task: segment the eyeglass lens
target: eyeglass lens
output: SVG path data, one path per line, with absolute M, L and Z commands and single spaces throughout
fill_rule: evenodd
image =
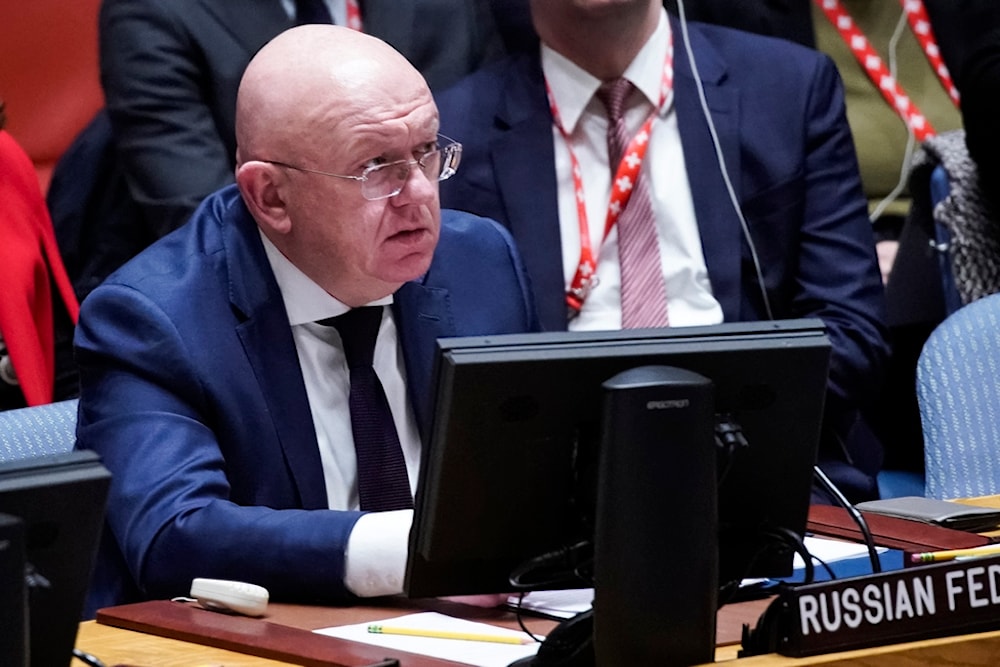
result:
M 453 174 L 457 165 L 456 154 L 459 148 L 459 144 L 450 144 L 429 152 L 416 161 L 399 161 L 378 166 L 368 171 L 362 185 L 362 195 L 369 199 L 376 199 L 394 196 L 401 191 L 409 177 L 410 171 L 414 164 L 418 165 L 427 177 L 436 180 L 444 180 Z

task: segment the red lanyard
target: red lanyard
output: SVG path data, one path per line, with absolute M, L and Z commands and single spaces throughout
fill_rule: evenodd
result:
M 362 31 L 362 26 L 361 13 L 358 0 L 346 0 L 346 12 L 347 16 L 346 23 L 347 27 L 357 31 Z
M 672 92 L 673 76 L 673 46 L 672 34 L 668 41 L 661 86 L 659 103 L 630 142 L 615 172 L 602 240 L 606 239 L 629 200 L 647 150 L 653 123 Z M 596 260 L 590 239 L 590 231 L 586 210 L 583 184 L 579 162 L 572 145 L 571 138 L 562 123 L 554 97 L 546 83 L 547 93 L 554 122 L 565 142 L 570 156 L 575 197 L 577 208 L 581 250 L 577 268 L 566 296 L 571 315 L 578 313 L 590 290 L 597 285 Z
M 842 38 L 887 102 L 913 131 L 917 140 L 922 142 L 936 132 L 927 119 L 905 93 L 892 75 L 882 59 L 854 22 L 840 0 L 815 0 L 830 22 L 835 26 Z M 943 87 L 955 105 L 959 105 L 959 94 L 943 61 L 931 28 L 928 16 L 922 0 L 900 0 L 914 34 Z
M 358 0 L 347 0 L 347 27 L 353 30 L 361 31 L 361 7 L 358 6 Z

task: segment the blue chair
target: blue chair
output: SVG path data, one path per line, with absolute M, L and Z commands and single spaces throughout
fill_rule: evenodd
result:
M 945 311 L 949 315 L 959 309 L 962 304 L 962 298 L 955 281 L 948 252 L 951 244 L 951 231 L 942 221 L 935 221 L 933 228 L 933 248 L 936 254 L 941 277 Z M 931 172 L 929 187 L 931 203 L 934 208 L 946 201 L 950 193 L 950 186 L 948 173 L 944 165 L 938 164 Z
M 924 435 L 926 495 L 935 498 L 952 498 L 995 494 L 1000 493 L 1000 350 L 1000 293 L 977 299 L 946 318 L 932 333 L 924 345 L 917 366 L 917 395 Z
M 877 476 L 877 484 L 880 498 L 884 499 L 902 497 L 925 495 L 925 479 L 923 473 L 907 470 L 886 469 L 879 472 Z
M 0 462 L 68 452 L 73 449 L 75 443 L 78 399 L 71 399 L 54 403 L 0 412 Z

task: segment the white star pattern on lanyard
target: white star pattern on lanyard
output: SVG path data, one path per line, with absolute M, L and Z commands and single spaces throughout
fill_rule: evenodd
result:
M 632 179 L 627 176 L 623 176 L 616 180 L 616 187 L 618 191 L 624 194 L 628 192 L 632 189 L 633 185 Z

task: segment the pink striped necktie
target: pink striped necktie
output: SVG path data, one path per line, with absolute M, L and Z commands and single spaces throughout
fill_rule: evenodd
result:
M 626 206 L 617 221 L 621 285 L 622 329 L 668 326 L 665 280 L 663 276 L 651 197 L 648 184 L 648 169 L 642 169 Z M 619 78 L 601 85 L 596 95 L 607 109 L 609 123 L 607 140 L 610 166 L 613 177 L 631 139 L 625 126 L 623 114 L 625 100 L 634 88 L 628 80 Z

